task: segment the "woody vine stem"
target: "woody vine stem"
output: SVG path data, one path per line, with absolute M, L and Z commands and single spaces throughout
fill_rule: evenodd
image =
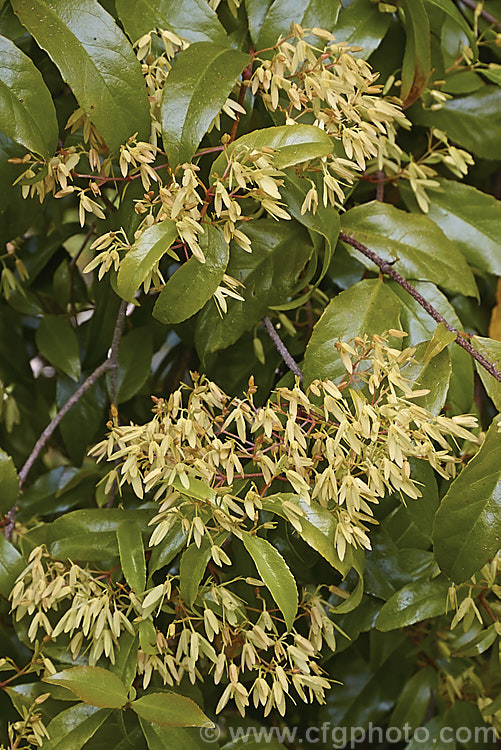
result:
M 106 371 L 111 371 L 111 406 L 116 409 L 117 391 L 118 351 L 126 313 L 127 301 L 122 301 L 118 313 L 109 355 L 87 378 L 65 403 L 41 434 L 19 473 L 19 490 L 21 490 L 33 465 L 50 438 L 64 417 L 80 399 L 97 381 Z M 15 525 L 16 505 L 7 514 L 8 521 L 5 531 L 5 537 L 9 540 Z

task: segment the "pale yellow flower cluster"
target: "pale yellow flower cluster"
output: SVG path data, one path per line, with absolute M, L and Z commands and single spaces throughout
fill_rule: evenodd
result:
M 181 599 L 178 577 L 167 575 L 164 581 L 138 596 L 108 572 L 90 570 L 70 562 L 65 563 L 52 559 L 41 546 L 31 552 L 28 566 L 19 576 L 11 593 L 12 608 L 18 621 L 27 615 L 31 618 L 27 637 L 34 643 L 40 643 L 39 629 L 50 641 L 66 634 L 70 639 L 69 649 L 74 659 L 83 651 L 92 666 L 103 656 L 115 664 L 115 652 L 120 649 L 120 638 L 125 631 L 135 635 L 138 631 L 140 646 L 137 656 L 137 670 L 146 689 L 154 671 L 169 685 L 179 684 L 186 674 L 192 683 L 210 673 L 215 684 L 226 684 L 217 709 L 221 710 L 232 699 L 243 716 L 251 700 L 255 707 L 262 706 L 266 716 L 275 706 L 283 716 L 291 687 L 305 703 L 314 699 L 324 703 L 324 694 L 331 684 L 323 675 L 317 660 L 324 643 L 335 650 L 334 625 L 329 616 L 329 604 L 321 595 L 320 589 L 304 593 L 297 619 L 307 637 L 293 627 L 290 633 L 285 632 L 283 620 L 275 610 L 268 611 L 260 596 L 261 610 L 255 610 L 229 588 L 236 581 L 249 586 L 249 601 L 263 582 L 255 579 L 235 579 L 223 585 L 210 578 L 201 586 L 195 601 L 191 607 Z M 55 671 L 50 661 L 45 659 L 49 672 Z
M 304 391 L 297 382 L 293 388 L 280 388 L 263 407 L 255 407 L 252 386 L 244 398 L 229 399 L 214 383 L 195 376 L 194 388 L 181 387 L 165 400 L 156 398 L 155 417 L 145 425 L 112 425 L 108 438 L 93 448 L 90 454 L 116 464 L 108 476 L 107 486 L 129 484 L 139 498 L 156 489 L 154 499 L 161 502 L 150 544 L 157 545 L 178 522 L 199 545 L 204 535 L 226 530 L 239 536 L 248 523 L 259 518 L 264 495 L 284 490 L 330 511 L 336 523 L 335 544 L 339 557 L 343 560 L 347 545 L 370 548 L 367 523 L 373 523 L 373 506 L 386 495 L 395 492 L 415 500 L 421 493 L 411 474 L 410 458 L 425 459 L 442 477 L 453 477 L 460 459 L 450 441 L 458 439 L 477 442 L 469 429 L 476 426 L 475 417 L 434 415 L 412 401 L 428 392 L 415 388 L 405 375 L 405 366 L 413 361 L 414 349 L 393 349 L 383 337 L 373 336 L 335 344 L 346 371 L 339 383 L 315 380 Z M 282 508 L 293 525 L 300 524 L 301 511 Z

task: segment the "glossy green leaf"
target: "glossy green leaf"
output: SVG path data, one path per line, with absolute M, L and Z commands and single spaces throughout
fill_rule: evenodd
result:
M 223 45 L 228 44 L 228 37 L 215 12 L 209 6 L 205 0 L 156 0 L 115 0 L 117 12 L 130 39 L 134 42 L 154 28 L 167 29 L 192 42 L 202 42 L 209 41 Z
M 305 353 L 303 372 L 306 383 L 317 378 L 325 378 L 336 379 L 346 371 L 333 344 L 338 339 L 350 339 L 358 335 L 380 333 L 398 326 L 399 314 L 398 300 L 388 286 L 380 279 L 361 281 L 332 299 L 314 328 Z
M 374 201 L 353 208 L 341 217 L 341 226 L 345 232 L 372 250 L 385 260 L 391 262 L 395 261 L 395 269 L 406 278 L 428 281 L 465 295 L 477 296 L 477 289 L 473 275 L 461 253 L 436 224 L 426 217 L 408 213 L 388 204 Z M 375 270 L 375 264 L 354 248 L 347 246 L 348 251 L 360 262 L 371 270 Z
M 416 105 L 412 112 L 412 118 L 415 123 L 431 127 L 435 126 L 444 131 L 450 139 L 480 157 L 488 159 L 501 159 L 501 87 L 487 85 L 467 96 L 463 96 L 447 100 L 441 109 L 434 111 L 422 109 L 420 105 Z
M 422 724 L 429 706 L 432 690 L 437 688 L 437 677 L 435 672 L 431 667 L 427 667 L 415 673 L 406 683 L 402 691 L 391 717 L 390 722 L 391 726 L 403 727 L 408 725 L 413 731 Z
M 205 535 L 199 548 L 194 542 L 185 549 L 181 557 L 180 566 L 180 596 L 191 608 L 198 594 L 200 584 L 204 575 L 207 565 L 211 557 L 211 544 Z
M 153 312 L 153 316 L 162 322 L 168 324 L 180 323 L 198 312 L 212 296 L 221 282 L 229 260 L 229 247 L 224 238 L 222 231 L 216 227 L 206 224 L 204 234 L 201 238 L 200 245 L 205 257 L 204 265 L 192 255 L 168 280 L 157 299 Z
M 14 546 L 5 538 L 4 534 L 0 534 L 0 595 L 6 598 L 8 598 L 17 577 L 23 570 L 25 566 L 22 556 Z
M 315 126 L 299 124 L 294 126 L 284 126 L 270 127 L 253 131 L 239 138 L 228 146 L 226 153 L 222 153 L 214 162 L 211 169 L 212 178 L 223 176 L 227 163 L 227 154 L 231 155 L 235 149 L 239 149 L 243 146 L 252 149 L 270 148 L 277 150 L 272 159 L 274 166 L 278 169 L 283 169 L 333 153 L 333 144 L 329 136 L 323 131 Z
M 118 557 L 119 553 L 116 534 L 110 531 L 100 531 L 83 533 L 76 533 L 76 529 L 75 532 L 67 536 L 55 540 L 50 543 L 49 548 L 50 553 L 53 557 L 63 560 L 68 559 L 88 562 L 105 560 L 109 560 Z
M 0 513 L 7 513 L 15 504 L 18 496 L 19 486 L 17 471 L 11 457 L 0 449 Z
M 119 348 L 118 359 L 119 365 L 117 378 L 118 394 L 118 403 L 125 402 L 137 393 L 145 383 L 150 373 L 153 348 L 151 330 L 144 327 L 134 329 L 122 337 Z
M 111 709 L 101 709 L 85 703 L 79 703 L 57 714 L 46 727 L 50 737 L 50 750 L 80 750 L 94 735 L 111 713 Z
M 412 382 L 415 390 L 428 389 L 429 393 L 420 397 L 412 399 L 413 403 L 427 409 L 434 415 L 438 415 L 445 403 L 449 387 L 452 369 L 449 351 L 445 349 L 429 360 L 424 359 L 429 345 L 425 342 L 417 347 L 413 362 L 407 363 L 401 372 Z
M 501 342 L 493 339 L 477 336 L 472 337 L 472 343 L 479 353 L 481 354 L 489 361 L 501 372 Z M 496 379 L 481 365 L 475 360 L 475 367 L 489 396 L 492 400 L 497 410 L 501 412 L 501 383 Z
M 447 397 L 447 403 L 454 408 L 454 413 L 464 413 L 470 410 L 473 399 L 473 368 L 472 359 L 468 353 L 453 342 L 448 348 L 451 359 L 452 369 L 449 391 Z M 409 333 L 409 337 L 405 339 L 406 345 L 415 345 L 429 338 L 434 335 L 437 325 L 433 318 L 401 287 L 395 282 L 390 281 L 389 285 L 397 298 L 400 306 L 400 321 L 403 330 Z M 425 297 L 446 320 L 459 330 L 463 330 L 463 325 L 458 317 L 456 312 L 448 300 L 438 289 L 435 285 L 425 282 L 413 282 L 413 287 Z
M 170 692 L 149 693 L 131 703 L 131 708 L 143 719 L 157 724 L 178 727 L 200 726 L 213 725 L 210 720 L 193 700 L 182 695 Z
M 248 65 L 250 59 L 249 55 L 208 42 L 200 42 L 192 45 L 178 55 L 163 89 L 161 109 L 162 135 L 163 145 L 172 168 L 178 164 L 190 161 L 198 146 L 227 99 L 244 68 Z
M 119 648 L 115 654 L 115 663 L 109 666 L 110 671 L 117 675 L 125 687 L 128 692 L 133 682 L 137 675 L 138 657 L 138 636 L 125 631 L 121 633 L 119 641 Z
M 139 647 L 144 653 L 152 655 L 158 653 L 157 646 L 157 631 L 152 619 L 144 619 L 139 622 Z M 147 616 L 157 609 L 157 602 L 153 606 L 149 606 L 145 611 L 143 608 L 143 614 Z
M 403 0 L 402 5 L 404 9 L 405 17 L 406 41 L 405 53 L 402 68 L 402 83 L 400 97 L 403 101 L 404 107 L 408 106 L 418 99 L 427 84 L 431 69 L 430 32 L 429 20 L 423 0 Z
M 353 0 L 355 1 L 342 8 L 336 24 L 332 30 L 337 40 L 341 42 L 345 41 L 351 45 L 363 47 L 362 51 L 355 55 L 367 59 L 376 50 L 384 39 L 391 21 L 391 14 L 379 12 L 377 5 L 370 0 Z
M 501 547 L 500 535 L 501 521 L 501 464 L 499 460 L 501 448 L 501 433 L 498 429 L 499 416 L 493 422 L 479 451 L 470 461 L 451 485 L 441 504 L 436 516 L 433 538 L 435 554 L 439 565 L 443 571 L 458 583 L 466 580 L 496 554 Z
M 63 78 L 72 90 L 78 102 L 95 125 L 111 149 L 115 150 L 137 131 L 140 140 L 147 140 L 150 134 L 149 103 L 140 65 L 128 41 L 113 19 L 96 0 L 79 0 L 78 5 L 64 0 L 13 0 L 12 6 L 21 21 L 38 43 L 49 55 L 60 71 Z
M 47 683 L 64 687 L 70 690 L 81 700 L 90 705 L 102 708 L 121 708 L 127 701 L 127 691 L 119 677 L 107 670 L 96 666 L 90 667 L 79 666 L 59 672 L 43 679 Z
M 465 643 L 458 649 L 454 651 L 454 657 L 464 657 L 469 658 L 478 656 L 486 651 L 496 640 L 499 637 L 494 625 L 493 625 L 481 630 L 475 637 Z
M 117 279 L 117 288 L 121 296 L 128 301 L 132 300 L 136 292 L 153 268 L 168 251 L 178 234 L 175 222 L 167 219 L 160 223 L 153 225 L 145 230 L 127 253 L 123 260 L 121 261 Z
M 78 381 L 80 374 L 80 361 L 78 340 L 76 334 L 69 321 L 65 318 L 51 315 L 46 315 L 42 319 L 36 333 L 36 343 L 41 354 L 56 368 L 61 370 L 74 380 Z
M 314 27 L 332 30 L 335 24 L 340 8 L 340 0 L 332 0 L 328 2 L 321 0 L 274 0 L 273 2 L 262 3 L 250 2 L 246 3 L 249 16 L 249 24 L 251 35 L 258 51 L 274 45 L 280 36 L 285 37 L 289 35 L 291 20 L 303 27 L 310 29 Z M 268 5 L 268 9 L 263 18 L 262 7 Z
M 132 521 L 126 521 L 117 528 L 117 535 L 120 557 L 120 563 L 125 579 L 133 591 L 137 594 L 141 594 L 144 590 L 146 583 L 146 571 L 145 554 L 141 530 L 137 524 Z
M 46 158 L 51 156 L 57 145 L 58 127 L 54 105 L 50 93 L 45 84 L 41 74 L 30 58 L 26 55 L 7 38 L 0 36 L 0 129 L 3 134 L 30 150 Z
M 144 736 L 147 741 L 149 750 L 170 750 L 177 747 L 183 750 L 207 750 L 207 745 L 203 738 L 199 730 L 194 730 L 177 727 L 162 726 L 140 719 L 140 723 Z M 218 746 L 215 743 L 208 746 L 209 750 L 218 750 Z M 214 729 L 214 736 L 217 736 L 217 729 Z M 209 727 L 208 739 L 212 731 Z
M 273 545 L 265 539 L 246 533 L 242 533 L 242 541 L 247 551 L 253 560 L 260 576 L 283 614 L 287 630 L 291 629 L 298 610 L 298 593 L 295 580 L 285 560 Z
M 103 508 L 101 509 L 86 509 L 76 510 L 58 518 L 49 525 L 51 540 L 61 539 L 73 534 L 95 532 L 112 532 L 116 539 L 116 532 L 118 528 L 124 521 L 131 520 L 136 522 L 144 529 L 156 512 L 154 508 L 141 508 L 124 510 L 120 508 Z
M 381 610 L 376 620 L 376 628 L 383 631 L 388 631 L 408 626 L 428 618 L 435 617 L 445 612 L 449 583 L 445 577 L 441 577 L 431 580 L 421 580 L 410 583 L 395 593 L 386 603 Z
M 268 218 L 243 225 L 242 231 L 250 238 L 252 245 L 252 253 L 246 253 L 232 242 L 227 273 L 245 285 L 242 294 L 244 301 L 228 298 L 228 312 L 222 318 L 211 299 L 199 315 L 195 337 L 197 349 L 202 357 L 231 345 L 247 330 L 251 328 L 267 313 L 269 306 L 283 303 L 290 296 L 311 253 L 312 247 L 307 232 L 291 222 L 285 224 Z
M 501 276 L 501 255 L 499 251 L 499 234 L 498 229 L 501 222 L 501 202 L 492 196 L 464 183 L 450 180 L 440 179 L 440 189 L 431 189 L 429 193 L 431 200 L 429 208 L 428 217 L 441 227 L 443 231 L 462 253 L 470 265 L 482 271 Z M 403 190 L 402 194 L 409 208 L 420 213 L 410 190 Z

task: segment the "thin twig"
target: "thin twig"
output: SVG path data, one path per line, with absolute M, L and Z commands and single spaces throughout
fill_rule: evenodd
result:
M 385 175 L 382 170 L 377 170 L 376 173 L 377 178 L 376 193 L 376 201 L 380 202 L 384 202 L 384 193 Z
M 245 96 L 245 93 L 247 86 L 246 82 L 250 80 L 252 76 L 252 70 L 254 61 L 253 57 L 249 65 L 244 70 L 242 74 L 242 80 L 239 93 L 238 102 L 242 107 Z M 235 140 L 240 120 L 240 113 L 235 113 L 235 117 L 230 134 L 230 143 Z M 254 56 L 254 50 L 251 44 L 249 52 Z
M 484 20 L 491 24 L 497 26 L 495 27 L 501 28 L 501 21 L 500 21 L 482 8 L 480 12 L 480 16 L 484 18 Z M 474 0 L 460 0 L 462 4 L 466 5 L 466 6 L 475 11 L 479 3 Z
M 501 382 L 501 373 L 496 366 L 476 350 L 467 339 L 442 316 L 423 296 L 396 271 L 391 263 L 383 259 L 373 251 L 349 235 L 341 231 L 339 235 L 341 240 L 358 250 L 380 268 L 381 272 L 389 276 L 410 294 L 433 319 L 440 323 L 443 323 L 448 330 L 456 335 L 456 343 L 464 349 L 485 369 L 498 381 Z
M 269 317 L 265 316 L 263 320 L 266 329 L 272 341 L 283 360 L 291 372 L 297 376 L 302 382 L 303 378 L 303 373 L 279 336 Z
M 117 318 L 111 346 L 109 358 L 111 370 L 111 378 L 110 397 L 111 403 L 116 409 L 117 403 L 117 390 L 118 362 L 118 351 L 122 333 L 127 306 L 128 302 L 124 300 L 120 306 Z
M 108 358 L 92 372 L 82 384 L 65 403 L 53 419 L 41 434 L 28 458 L 19 473 L 19 488 L 21 489 L 31 468 L 49 439 L 63 418 L 80 399 L 106 371 L 112 368 L 112 363 L 110 358 Z
M 21 490 L 28 475 L 33 465 L 50 438 L 64 417 L 80 399 L 95 383 L 104 373 L 110 370 L 112 374 L 111 395 L 112 407 L 116 402 L 118 359 L 118 351 L 127 305 L 127 301 L 122 301 L 118 314 L 109 355 L 107 359 L 92 372 L 81 385 L 64 404 L 42 433 L 19 473 L 19 490 Z M 5 529 L 5 536 L 9 541 L 15 525 L 16 505 L 7 513 L 8 523 Z
M 72 311 L 72 315 L 76 318 L 76 309 L 74 297 L 75 268 L 78 260 L 94 233 L 96 225 L 96 221 L 92 221 L 88 230 L 81 245 L 76 253 L 71 259 L 68 266 L 70 282 L 70 302 Z

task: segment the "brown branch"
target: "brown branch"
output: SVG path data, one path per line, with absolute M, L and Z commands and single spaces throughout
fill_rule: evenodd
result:
M 485 369 L 498 381 L 501 382 L 501 373 L 496 366 L 476 350 L 467 339 L 442 316 L 413 286 L 396 271 L 391 263 L 385 260 L 354 238 L 340 230 L 339 238 L 344 242 L 352 246 L 368 258 L 379 267 L 382 273 L 387 275 L 395 281 L 413 297 L 418 303 L 433 319 L 439 323 L 443 323 L 448 330 L 456 335 L 456 343 L 464 349 Z
M 277 350 L 280 354 L 284 362 L 292 373 L 296 375 L 302 382 L 303 378 L 303 373 L 281 339 L 268 316 L 264 316 L 263 320 L 266 330 Z
M 385 175 L 382 170 L 377 170 L 376 174 L 377 178 L 376 193 L 376 201 L 380 202 L 384 202 L 384 195 Z
M 107 359 L 93 371 L 65 403 L 47 426 L 40 436 L 19 473 L 19 490 L 21 490 L 32 467 L 50 438 L 64 417 L 71 409 L 105 372 L 112 370 L 111 396 L 112 406 L 115 406 L 117 386 L 116 378 L 118 367 L 118 351 L 127 305 L 127 301 L 122 301 L 118 314 L 109 355 Z M 15 525 L 16 505 L 7 514 L 8 523 L 5 529 L 5 538 L 10 539 Z
M 21 489 L 31 468 L 49 439 L 63 418 L 80 399 L 106 371 L 112 368 L 112 363 L 110 357 L 96 368 L 64 404 L 54 418 L 41 434 L 28 458 L 19 473 L 19 488 Z
M 501 28 L 501 21 L 500 21 L 488 12 L 483 9 L 480 12 L 480 16 L 484 18 L 484 20 L 491 24 L 496 26 L 497 28 Z M 474 0 L 460 0 L 460 2 L 475 11 L 479 3 Z
M 242 107 L 247 86 L 246 82 L 250 80 L 252 76 L 252 72 L 254 57 L 253 57 L 250 63 L 244 70 L 242 74 L 242 80 L 239 93 L 238 102 Z M 240 113 L 236 112 L 230 135 L 230 143 L 235 140 L 240 120 Z M 252 56 L 254 55 L 254 50 L 252 44 L 249 51 Z

